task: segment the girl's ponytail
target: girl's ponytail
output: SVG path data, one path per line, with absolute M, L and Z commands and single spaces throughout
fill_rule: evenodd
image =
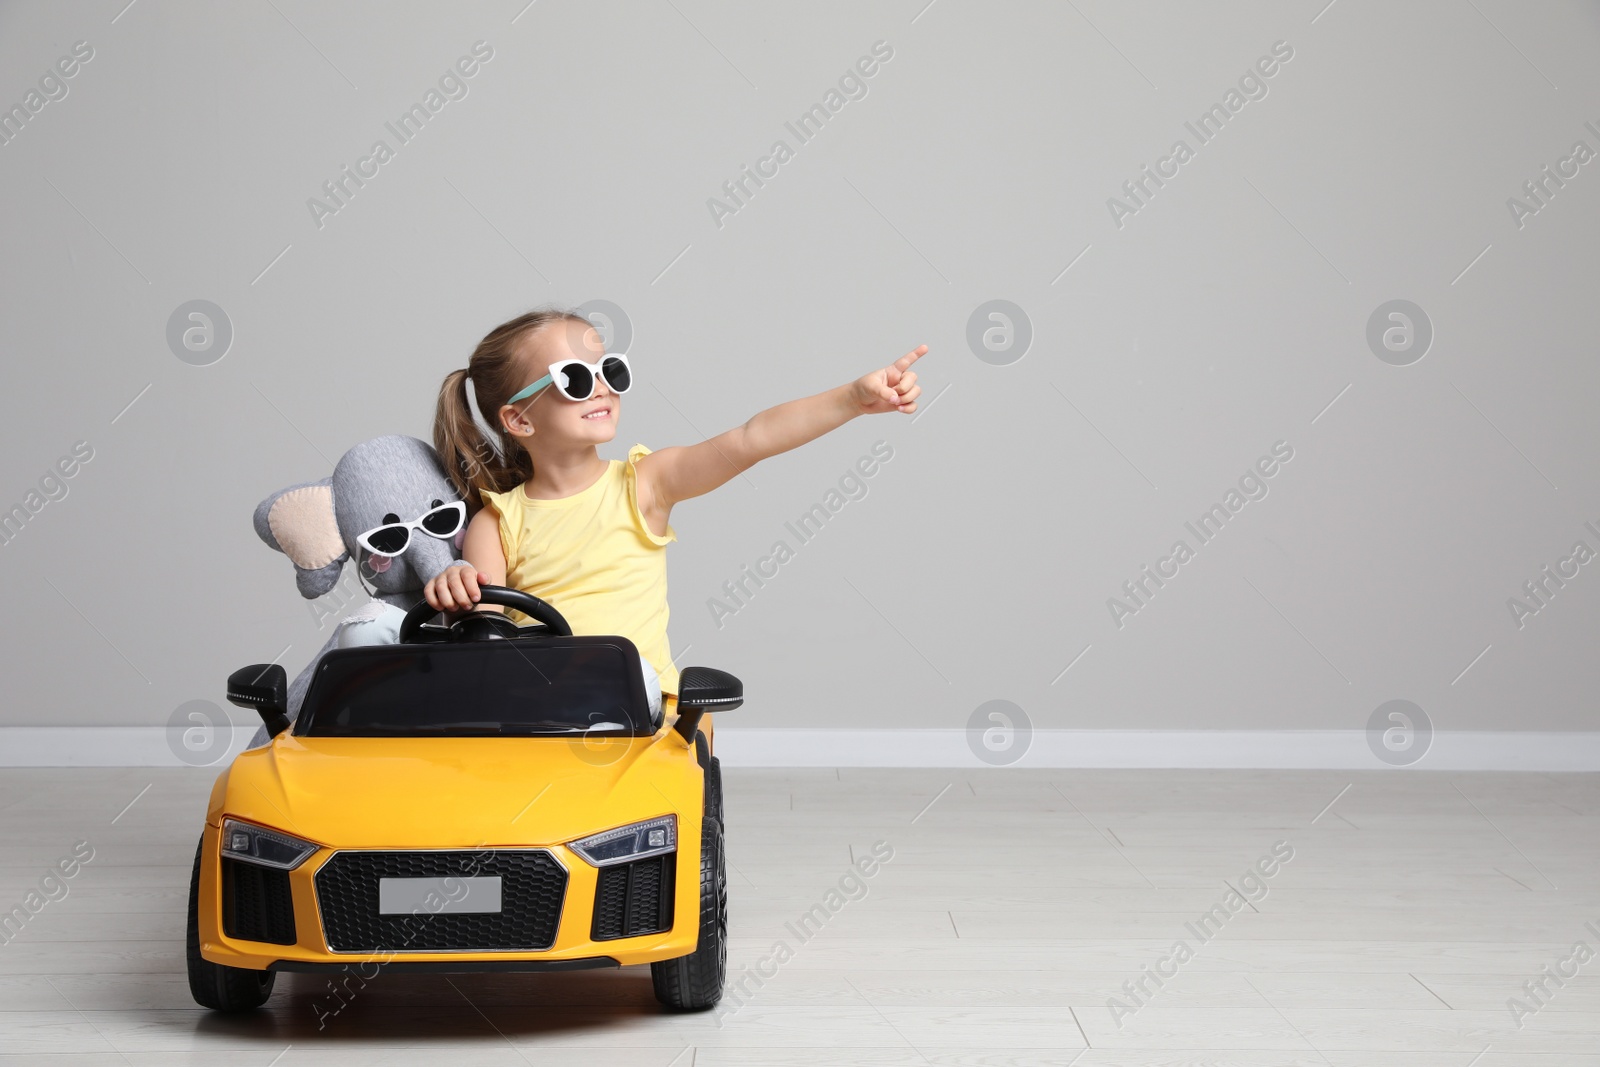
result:
M 454 486 L 474 511 L 483 504 L 478 490 L 503 491 L 496 469 L 500 464 L 499 452 L 473 418 L 466 392 L 467 369 L 452 371 L 444 380 L 437 401 L 433 435 L 435 447 Z
M 504 492 L 532 478 L 532 458 L 504 430 L 497 415 L 509 397 L 529 383 L 519 380 L 524 362 L 518 358 L 518 344 L 525 335 L 560 319 L 588 320 L 568 309 L 537 309 L 500 325 L 481 340 L 465 368 L 451 372 L 443 381 L 437 401 L 433 433 L 434 445 L 452 482 L 473 511 L 483 505 L 480 491 Z M 475 396 L 481 420 L 475 416 L 470 390 Z

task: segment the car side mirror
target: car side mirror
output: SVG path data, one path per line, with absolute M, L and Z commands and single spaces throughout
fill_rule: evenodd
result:
M 673 728 L 687 741 L 692 743 L 702 716 L 707 712 L 734 710 L 743 704 L 743 689 L 741 680 L 727 672 L 710 667 L 692 666 L 680 671 L 677 701 L 679 716 Z
M 270 736 L 276 736 L 288 728 L 287 703 L 288 682 L 285 669 L 279 664 L 254 664 L 232 672 L 227 681 L 227 700 L 238 706 L 254 709 L 260 715 Z

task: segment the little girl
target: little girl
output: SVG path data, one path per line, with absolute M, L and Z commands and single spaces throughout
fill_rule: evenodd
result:
M 466 530 L 462 560 L 428 582 L 423 593 L 437 611 L 471 611 L 480 597 L 479 582 L 515 587 L 547 601 L 566 618 L 575 634 L 626 636 L 645 660 L 647 692 L 678 693 L 678 673 L 669 650 L 665 545 L 677 539 L 668 519 L 675 503 L 708 493 L 761 460 L 808 443 L 861 414 L 915 411 L 920 388 L 910 367 L 928 348 L 920 346 L 888 366 L 842 386 L 761 411 L 744 424 L 698 444 L 653 450 L 635 443 L 624 460 L 601 460 L 596 447 L 616 437 L 622 395 L 635 383 L 627 357 L 607 354 L 596 330 L 574 311 L 540 309 L 501 324 L 479 343 L 466 368 L 448 374 L 439 393 L 434 429 L 435 446 L 473 515 Z M 753 362 L 742 373 L 758 373 Z

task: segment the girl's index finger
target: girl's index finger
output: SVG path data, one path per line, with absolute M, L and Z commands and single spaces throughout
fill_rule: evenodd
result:
M 896 361 L 895 365 L 899 370 L 903 371 L 928 351 L 928 346 L 924 344 L 918 347 Z

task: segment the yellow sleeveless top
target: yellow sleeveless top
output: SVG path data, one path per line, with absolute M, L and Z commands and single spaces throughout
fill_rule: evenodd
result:
M 638 504 L 636 461 L 652 450 L 635 443 L 625 461 L 612 459 L 606 472 L 590 487 L 562 499 L 540 500 L 530 498 L 522 485 L 501 493 L 482 491 L 482 499 L 498 513 L 501 543 L 507 563 L 507 585 L 544 599 L 562 613 L 576 635 L 620 635 L 629 638 L 657 671 L 663 693 L 678 692 L 678 671 L 673 664 L 667 637 L 668 609 L 665 546 L 677 538 L 670 524 L 664 537 L 650 531 Z M 533 621 L 509 608 L 507 614 L 520 623 Z

